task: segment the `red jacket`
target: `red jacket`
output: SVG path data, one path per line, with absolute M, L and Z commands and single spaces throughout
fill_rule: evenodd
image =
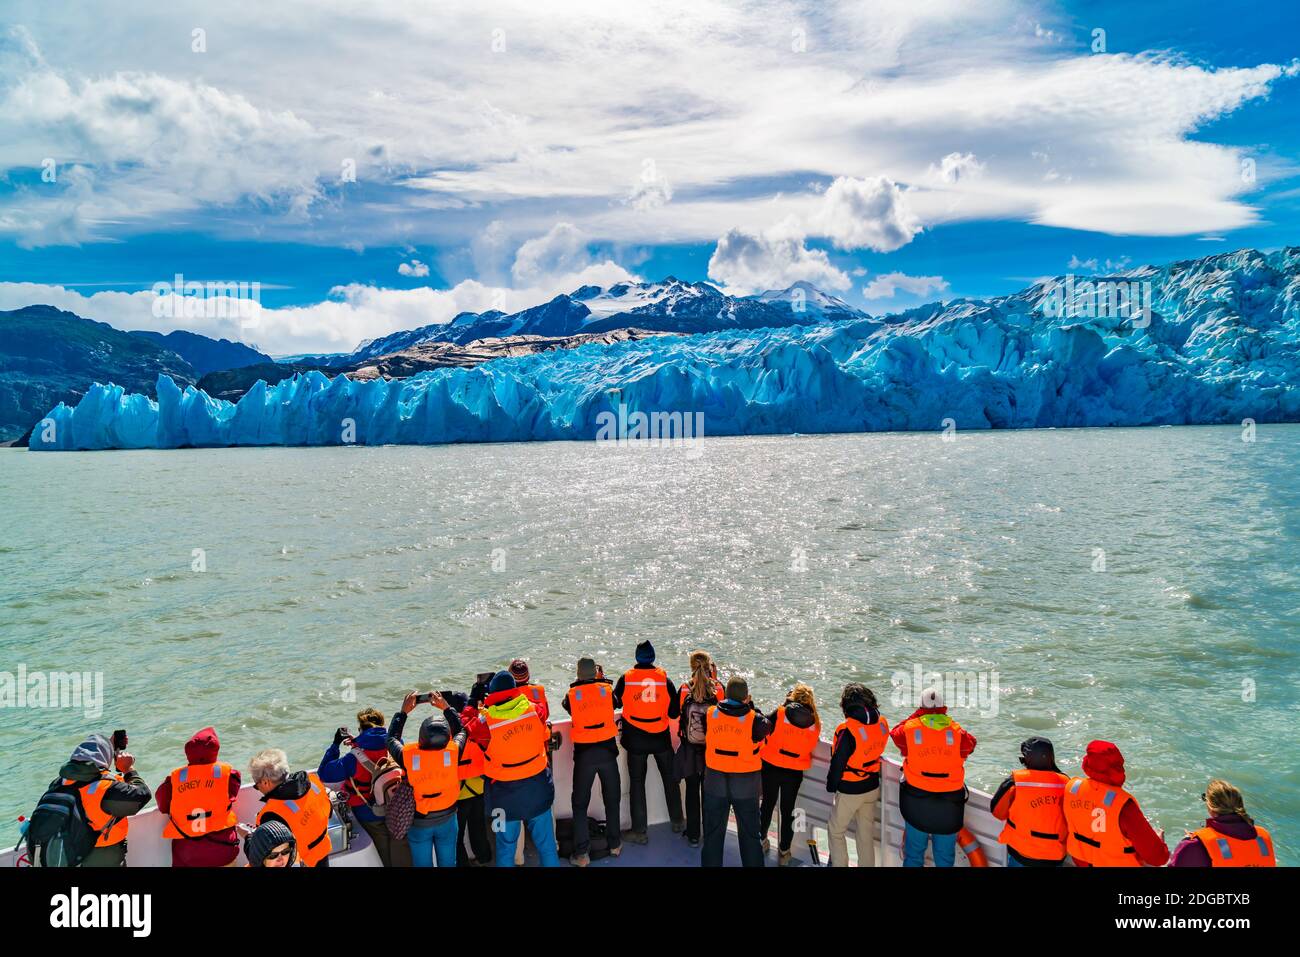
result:
M 898 723 L 890 732 L 891 739 L 902 755 L 907 756 L 907 739 L 904 733 L 904 726 L 907 720 L 927 714 L 947 714 L 947 707 L 937 708 L 919 708 L 910 715 L 908 719 Z M 961 729 L 960 756 L 964 760 L 976 749 L 977 739 L 964 728 Z
M 207 835 L 199 839 L 172 839 L 172 866 L 177 867 L 221 867 L 230 864 L 238 855 L 240 847 L 238 833 L 234 827 Z M 184 746 L 188 765 L 214 764 L 219 758 L 219 739 L 215 729 L 208 727 L 195 733 Z M 170 811 L 171 781 L 170 775 L 153 792 L 158 806 L 164 815 Z M 228 783 L 229 796 L 233 799 L 237 797 L 242 784 L 239 770 L 232 768 Z

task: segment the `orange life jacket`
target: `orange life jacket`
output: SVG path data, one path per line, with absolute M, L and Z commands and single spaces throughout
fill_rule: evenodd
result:
M 229 764 L 221 762 L 181 767 L 173 770 L 169 776 L 171 793 L 168 817 L 163 830 L 163 837 L 169 839 L 194 839 L 233 828 L 238 821 L 229 792 L 229 785 L 232 768 Z
M 820 722 L 806 728 L 797 727 L 787 719 L 784 705 L 777 709 L 774 727 L 762 746 L 760 756 L 762 761 L 774 766 L 795 770 L 807 770 L 811 767 L 813 755 L 819 741 Z
M 668 730 L 670 705 L 667 689 L 668 682 L 666 672 L 661 668 L 656 667 L 652 669 L 638 668 L 630 669 L 624 673 L 624 691 L 622 699 L 622 718 L 647 733 L 658 733 Z
M 457 802 L 460 788 L 459 781 L 459 747 L 453 739 L 442 749 L 423 750 L 416 741 L 403 746 L 403 760 L 407 778 L 413 790 L 416 812 L 426 814 L 448 809 Z
M 490 779 L 500 781 L 522 780 L 540 772 L 547 766 L 547 749 L 549 737 L 545 724 L 531 703 L 526 712 L 514 718 L 494 717 L 489 709 L 484 719 L 491 736 L 485 755 L 485 774 Z
M 1066 852 L 1087 865 L 1106 867 L 1140 867 L 1135 847 L 1124 836 L 1120 827 L 1120 815 L 1123 808 L 1132 798 L 1124 789 L 1106 785 L 1085 777 L 1074 777 L 1067 782 L 1064 807 L 1067 829 Z
M 705 757 L 706 767 L 714 771 L 729 773 L 743 773 L 759 771 L 761 767 L 761 745 L 752 741 L 755 713 L 748 709 L 742 717 L 730 716 L 715 705 L 709 710 L 706 721 Z
M 123 776 L 116 772 L 103 770 L 99 779 L 88 784 L 69 779 L 62 779 L 63 786 L 77 788 L 85 815 L 88 822 L 97 835 L 95 847 L 113 846 L 126 840 L 128 832 L 128 818 L 115 818 L 102 809 L 102 803 L 112 783 L 123 780 Z
M 544 688 L 541 684 L 528 683 L 530 684 L 519 685 L 518 688 L 538 710 L 540 714 L 544 709 L 549 715 L 549 708 Z
M 1058 772 L 1042 770 L 1020 769 L 1012 772 L 1013 787 L 1010 806 L 1004 827 L 999 836 L 999 842 L 1007 845 L 1024 858 L 1039 861 L 1063 861 L 1066 851 L 1067 828 L 1063 805 L 1067 776 Z
M 305 867 L 313 867 L 330 853 L 332 846 L 328 831 L 329 822 L 332 806 L 328 792 L 315 772 L 308 772 L 309 791 L 299 799 L 293 800 L 274 798 L 266 799 L 257 816 L 259 826 L 268 814 L 273 814 L 285 822 L 295 837 L 298 854 Z
M 847 718 L 836 727 L 835 734 L 836 740 L 841 733 L 849 733 L 854 737 L 855 748 L 848 760 L 843 773 L 856 779 L 864 779 L 870 774 L 880 772 L 880 759 L 888 742 L 889 725 L 882 715 L 875 724 L 867 724 L 855 718 Z
M 571 687 L 566 694 L 572 719 L 571 738 L 574 743 L 585 744 L 601 742 L 615 737 L 615 720 L 612 685 L 604 680 Z
M 485 772 L 485 761 L 483 749 L 475 742 L 467 739 L 464 748 L 459 752 L 458 767 L 458 775 L 460 780 L 464 781 L 483 776 Z
M 908 784 L 921 790 L 932 792 L 952 792 L 964 786 L 964 760 L 961 755 L 961 726 L 952 720 L 946 728 L 937 729 L 926 726 L 919 717 L 913 717 L 904 724 L 907 743 L 907 750 L 903 764 L 903 775 Z
M 1263 827 L 1256 827 L 1256 838 L 1252 840 L 1229 837 L 1208 826 L 1194 832 L 1194 836 L 1200 840 L 1210 858 L 1212 867 L 1275 867 L 1276 863 L 1271 836 Z

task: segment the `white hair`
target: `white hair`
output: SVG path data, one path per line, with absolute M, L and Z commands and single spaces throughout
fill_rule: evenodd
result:
M 290 773 L 290 769 L 286 753 L 282 750 L 277 748 L 270 748 L 257 753 L 250 762 L 250 773 L 255 784 L 265 780 L 278 784 L 286 779 Z

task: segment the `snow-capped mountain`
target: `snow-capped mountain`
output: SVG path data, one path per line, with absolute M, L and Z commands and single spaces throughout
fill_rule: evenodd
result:
M 341 367 L 403 350 L 425 342 L 448 342 L 462 345 L 478 339 L 520 335 L 559 337 L 606 332 L 624 328 L 690 334 L 737 329 L 778 328 L 833 320 L 861 318 L 863 314 L 806 282 L 751 297 L 734 297 L 705 282 L 689 283 L 671 276 L 658 283 L 622 283 L 609 287 L 587 286 L 511 315 L 497 311 L 460 313 L 448 323 L 432 324 L 365 342 L 351 353 L 313 358 L 322 366 Z

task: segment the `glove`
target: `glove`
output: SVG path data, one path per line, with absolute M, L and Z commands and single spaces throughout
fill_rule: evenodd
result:
M 336 730 L 333 740 L 333 746 L 336 748 L 341 745 L 345 737 L 344 729 L 340 728 Z

